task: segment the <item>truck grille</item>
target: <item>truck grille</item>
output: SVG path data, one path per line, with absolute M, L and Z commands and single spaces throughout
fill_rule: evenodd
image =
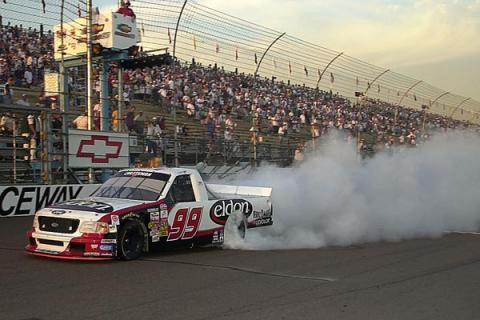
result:
M 59 241 L 44 239 L 38 239 L 39 243 L 49 245 L 58 246 L 62 247 L 64 245 L 63 242 Z
M 75 233 L 79 225 L 79 220 L 77 219 L 58 218 L 54 217 L 47 217 L 39 216 L 39 222 L 40 230 L 43 231 L 59 233 L 65 233 L 70 234 Z

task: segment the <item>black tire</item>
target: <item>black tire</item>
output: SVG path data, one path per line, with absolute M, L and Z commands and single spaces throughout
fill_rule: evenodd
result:
M 121 229 L 119 233 L 118 242 L 118 246 L 117 250 L 119 258 L 123 260 L 134 260 L 140 257 L 143 251 L 145 239 L 145 234 L 140 222 L 136 221 L 128 221 Z
M 235 213 L 229 217 L 225 226 L 224 232 L 224 242 L 223 247 L 235 247 L 239 240 L 241 241 L 245 240 L 247 228 L 246 217 L 241 213 Z
M 246 235 L 247 225 L 246 227 L 246 223 L 243 219 L 237 227 L 238 232 L 241 238 L 244 239 L 245 239 Z

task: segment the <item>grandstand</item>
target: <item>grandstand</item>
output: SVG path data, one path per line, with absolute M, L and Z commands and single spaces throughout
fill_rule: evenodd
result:
M 158 157 L 167 165 L 194 165 L 200 162 L 221 166 L 230 166 L 268 161 L 281 165 L 290 165 L 298 154 L 316 145 L 310 143 L 334 128 L 344 131 L 347 141 L 358 142 L 359 151 L 366 152 L 383 150 L 391 145 L 414 147 L 426 141 L 432 132 L 460 128 L 477 128 L 480 104 L 476 101 L 447 92 L 425 83 L 339 53 L 225 14 L 191 1 L 138 1 L 133 3 L 142 35 L 143 54 L 125 68 L 123 75 L 127 113 L 124 117 L 111 115 L 118 123 L 111 122 L 112 131 L 128 131 L 133 139 L 130 150 L 132 164 Z M 0 177 L 7 183 L 41 182 L 86 182 L 86 170 L 72 170 L 65 165 L 66 137 L 61 130 L 85 111 L 85 67 L 68 68 L 69 86 L 67 92 L 44 92 L 43 74 L 58 70 L 58 63 L 53 60 L 51 27 L 59 22 L 58 0 L 47 0 L 45 15 L 29 4 L 25 13 L 20 12 L 17 3 L 2 4 L 0 52 L 0 80 L 3 92 L 0 103 L 2 113 L 0 147 Z M 109 95 L 112 105 L 118 101 L 118 70 L 113 66 L 109 79 L 111 86 Z M 147 53 L 165 49 L 169 58 L 156 65 L 146 62 Z M 81 16 L 84 11 L 66 0 L 64 14 L 66 19 L 73 20 L 78 11 Z M 58 97 L 67 94 L 70 102 L 68 113 L 58 111 Z M 30 15 L 37 16 L 42 26 L 31 26 Z M 94 123 L 99 131 L 101 119 L 99 113 L 94 113 Z M 40 176 L 46 161 L 50 162 L 47 175 Z M 40 134 L 47 126 L 53 128 L 47 136 Z M 30 129 L 28 120 L 33 118 L 36 128 Z M 155 128 L 158 124 L 159 135 L 149 135 Z M 98 84 L 96 88 L 97 101 L 101 103 Z M 100 180 L 102 175 L 98 171 L 94 178 Z

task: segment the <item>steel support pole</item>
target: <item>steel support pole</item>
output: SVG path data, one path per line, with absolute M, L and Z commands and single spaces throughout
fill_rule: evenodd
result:
M 390 69 L 388 69 L 386 70 L 381 73 L 376 77 L 372 80 L 372 81 L 368 86 L 365 92 L 365 94 L 366 96 L 368 92 L 372 85 L 381 77 L 390 71 Z
M 121 65 L 121 61 L 118 61 L 118 84 L 117 91 L 118 97 L 117 104 L 118 110 L 117 108 L 118 126 L 117 131 L 119 132 L 123 132 L 124 130 L 123 107 L 124 109 L 124 88 L 123 69 Z M 122 0 L 118 0 L 118 7 L 120 8 L 122 4 Z
M 92 0 L 87 0 L 87 33 L 86 37 L 87 45 L 87 104 L 88 126 L 88 130 L 92 130 L 93 124 L 93 99 L 92 95 L 93 87 L 93 80 L 92 57 Z
M 102 58 L 102 71 L 100 75 L 101 91 L 100 95 L 101 103 L 101 131 L 109 131 L 110 125 L 110 116 L 109 93 L 108 91 L 109 87 L 108 79 L 109 73 L 109 62 Z
M 254 79 L 256 79 L 257 74 L 260 67 L 265 56 L 274 44 L 287 33 L 285 32 L 284 32 L 274 39 L 263 53 L 258 64 L 257 65 L 256 69 L 254 73 Z
M 92 130 L 93 124 L 93 101 L 92 97 L 93 83 L 92 55 L 92 0 L 86 0 L 87 8 L 87 108 L 88 126 L 88 130 Z M 93 168 L 89 168 L 88 173 L 88 177 L 89 183 L 94 183 L 94 172 Z
M 101 90 L 100 94 L 101 102 L 101 131 L 110 131 L 110 113 L 109 96 L 109 92 L 108 90 L 109 86 L 108 81 L 109 71 L 109 62 L 102 58 L 102 68 L 100 76 Z M 102 182 L 105 182 L 109 177 L 107 169 L 102 169 Z
M 464 104 L 470 100 L 471 100 L 471 98 L 467 98 L 465 99 L 458 104 L 453 111 L 450 116 L 450 118 L 452 118 L 456 111 Z
M 176 43 L 178 30 L 181 18 L 183 14 L 185 6 L 186 6 L 188 0 L 185 0 L 182 7 L 177 20 L 175 31 L 173 46 L 173 54 L 172 52 L 173 59 L 173 63 L 175 63 L 176 59 Z
M 17 180 L 17 165 L 16 142 L 17 129 L 16 122 L 17 121 L 16 116 L 15 114 L 12 114 L 13 120 L 13 126 L 12 143 L 13 151 L 12 149 L 13 163 L 13 183 L 15 184 Z
M 443 97 L 449 94 L 450 94 L 450 92 L 446 92 L 440 95 L 436 98 L 432 101 L 434 102 L 430 102 L 430 106 L 429 104 L 430 107 L 438 101 Z
M 404 99 L 412 89 L 419 85 L 419 84 L 423 82 L 422 80 L 418 80 L 420 81 L 415 82 L 412 86 L 407 89 L 407 90 L 402 96 L 397 105 L 398 108 L 400 106 Z
M 121 62 L 118 63 L 118 126 L 117 131 L 119 132 L 123 132 L 124 128 L 123 124 L 124 122 L 123 116 L 124 100 L 124 95 L 123 97 L 124 91 L 124 90 L 123 67 L 122 69 L 121 65 Z
M 62 159 L 63 183 L 67 183 L 68 177 L 67 170 L 68 172 L 68 151 L 67 147 L 68 133 L 68 125 L 67 127 L 68 119 L 66 112 L 70 111 L 69 110 L 68 80 L 67 70 L 65 67 L 64 52 L 61 52 L 61 61 L 59 69 L 59 76 L 60 84 L 59 82 L 60 96 L 60 109 L 62 112 L 62 132 L 61 136 L 63 148 L 62 149 Z M 63 49 L 64 39 L 64 10 L 65 0 L 62 0 L 61 3 L 60 24 L 61 32 L 61 46 Z
M 418 85 L 424 81 L 420 80 L 416 82 L 411 86 L 407 90 L 402 96 L 397 104 L 395 114 L 394 122 L 394 126 L 396 126 L 398 114 L 398 110 L 400 106 L 403 101 L 403 99 L 407 96 L 410 91 Z
M 47 136 L 51 133 L 51 125 L 52 121 L 50 112 L 46 114 L 45 126 L 46 132 L 45 132 L 47 140 L 46 141 L 47 159 L 46 163 L 47 173 L 47 184 L 51 184 L 53 176 L 52 175 L 52 166 L 53 142 L 53 137 L 51 137 Z
M 51 170 L 52 140 L 49 136 L 51 129 L 50 125 L 51 123 L 51 118 L 50 114 L 46 112 L 42 112 L 40 116 L 41 128 L 40 134 L 41 146 L 41 161 L 43 184 L 50 184 L 52 180 Z
M 336 60 L 345 53 L 341 52 L 331 60 L 323 70 L 320 75 L 316 86 L 318 87 L 320 82 L 323 77 L 323 76 L 327 70 L 333 63 Z
M 174 165 L 175 167 L 179 167 L 178 150 L 178 132 L 179 126 L 177 125 L 175 126 L 174 139 Z

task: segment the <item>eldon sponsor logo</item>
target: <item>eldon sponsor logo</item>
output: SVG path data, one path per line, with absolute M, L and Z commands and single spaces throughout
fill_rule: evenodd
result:
M 235 199 L 231 200 L 221 200 L 214 203 L 210 210 L 210 216 L 212 220 L 216 223 L 224 226 L 228 218 L 232 213 L 239 212 L 243 213 L 247 217 L 252 213 L 253 207 L 251 203 L 245 200 L 239 199 Z

